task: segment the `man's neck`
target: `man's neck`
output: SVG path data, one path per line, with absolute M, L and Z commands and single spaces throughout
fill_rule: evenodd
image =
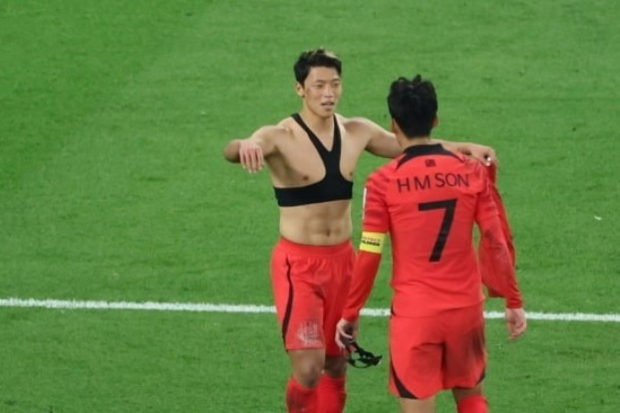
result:
M 403 136 L 398 137 L 401 147 L 404 149 L 415 146 L 430 145 L 438 143 L 432 140 L 430 136 L 418 137 L 411 139 L 407 138 Z
M 309 110 L 302 110 L 298 113 L 302 119 L 310 129 L 318 133 L 325 131 L 330 131 L 333 129 L 334 121 L 334 115 L 331 115 L 324 117 L 319 116 Z

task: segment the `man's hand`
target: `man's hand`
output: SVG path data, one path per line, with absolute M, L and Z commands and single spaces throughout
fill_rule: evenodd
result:
M 343 350 L 347 348 L 346 344 L 343 342 L 343 338 L 354 340 L 357 338 L 358 330 L 358 321 L 354 322 L 350 322 L 344 319 L 340 319 L 336 327 L 336 335 L 335 340 L 339 348 Z
M 250 140 L 242 140 L 239 144 L 239 160 L 243 168 L 247 170 L 251 173 L 257 173 L 263 168 L 264 164 L 264 159 L 263 150 L 259 144 Z
M 493 148 L 483 145 L 472 143 L 466 143 L 462 149 L 463 153 L 467 154 L 485 165 L 489 166 L 494 163 L 499 166 L 495 151 Z
M 525 312 L 523 308 L 519 308 L 515 309 L 506 308 L 505 312 L 505 316 L 506 326 L 510 339 L 514 340 L 521 336 L 525 332 L 527 325 Z
M 471 157 L 480 162 L 486 166 L 490 166 L 492 164 L 499 166 L 495 151 L 493 148 L 487 146 L 474 143 L 449 141 L 435 138 L 432 141 L 440 143 L 447 149 L 451 151 L 460 153 Z

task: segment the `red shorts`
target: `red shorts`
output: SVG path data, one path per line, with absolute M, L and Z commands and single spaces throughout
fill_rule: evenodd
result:
M 392 316 L 389 323 L 389 343 L 391 364 L 389 378 L 389 387 L 391 392 L 400 398 L 421 399 L 428 398 L 445 389 L 474 387 L 483 379 L 486 365 L 486 353 L 484 329 L 483 302 L 478 305 L 459 309 L 446 310 L 434 316 L 417 318 L 409 318 Z
M 341 316 L 347 296 L 355 260 L 355 251 L 350 241 L 331 246 L 312 246 L 297 244 L 281 238 L 273 250 L 271 265 L 272 286 L 277 316 L 281 327 L 284 344 L 287 350 L 325 348 L 326 355 L 337 355 L 341 353 L 335 342 L 335 327 Z

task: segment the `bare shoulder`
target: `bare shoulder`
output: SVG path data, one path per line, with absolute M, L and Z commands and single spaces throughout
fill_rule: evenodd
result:
M 338 121 L 344 128 L 348 132 L 358 139 L 370 140 L 371 138 L 387 131 L 369 119 L 361 117 L 354 117 L 348 118 L 338 114 Z
M 362 117 L 352 117 L 348 118 L 341 115 L 337 115 L 339 123 L 349 131 L 357 135 L 371 135 L 377 132 L 382 130 L 382 128 L 374 122 L 366 118 Z
M 402 152 L 395 135 L 367 118 L 361 117 L 343 118 L 342 123 L 348 134 L 357 142 L 363 145 L 364 149 L 375 155 L 388 158 L 393 158 Z
M 267 125 L 262 127 L 255 131 L 253 135 L 258 138 L 265 140 L 280 140 L 292 136 L 292 132 L 286 119 L 275 125 Z

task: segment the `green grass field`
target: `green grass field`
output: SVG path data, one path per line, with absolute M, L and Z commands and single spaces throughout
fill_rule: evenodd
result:
M 618 129 L 620 45 L 620 3 L 605 1 L 550 0 L 501 2 L 441 0 L 432 3 L 373 0 L 358 4 L 342 0 L 295 3 L 282 0 L 231 1 L 3 0 L 0 6 L 0 298 L 271 305 L 268 258 L 277 235 L 277 209 L 266 173 L 251 175 L 222 159 L 222 148 L 231 137 L 245 137 L 261 125 L 276 122 L 298 109 L 291 66 L 302 50 L 324 45 L 343 58 L 345 91 L 339 111 L 346 116 L 366 116 L 387 127 L 386 93 L 391 79 L 421 73 L 435 82 L 439 94 L 441 124 L 435 136 L 493 145 L 501 159 L 500 185 L 515 234 L 520 279 L 528 310 L 535 312 L 614 314 L 616 322 L 531 321 L 527 336 L 519 343 L 508 343 L 500 320 L 488 320 L 490 364 L 486 387 L 493 412 L 617 413 L 620 409 L 620 301 L 620 179 Z M 0 307 L 0 413 L 283 412 L 283 390 L 289 371 L 273 314 L 107 310 L 64 310 Z M 396 412 L 397 404 L 386 391 L 387 363 L 376 369 L 350 372 L 348 412 Z M 364 318 L 362 342 L 371 350 L 386 354 L 386 318 Z M 365 154 L 356 174 L 354 222 L 359 229 L 361 185 L 369 172 L 384 161 Z M 380 309 L 389 306 L 387 259 L 369 305 Z M 437 412 L 454 412 L 449 396 L 441 395 Z M 501 309 L 501 303 L 489 302 L 489 310 Z

